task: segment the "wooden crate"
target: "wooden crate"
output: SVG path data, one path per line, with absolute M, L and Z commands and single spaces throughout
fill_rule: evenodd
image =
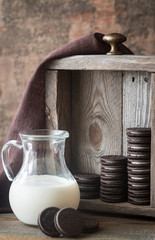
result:
M 66 161 L 72 172 L 81 172 L 100 173 L 100 156 L 110 154 L 121 154 L 126 155 L 127 147 L 126 128 L 131 127 L 151 127 L 151 193 L 150 206 L 138 206 L 127 203 L 108 204 L 100 200 L 81 200 L 80 205 L 81 209 L 125 214 L 129 214 L 155 217 L 155 73 L 155 56 L 144 56 L 122 55 L 118 56 L 96 55 L 79 55 L 65 58 L 53 61 L 47 66 L 46 87 L 46 97 L 47 109 L 52 118 L 47 118 L 47 127 L 54 129 L 65 129 L 69 131 L 71 137 L 67 140 L 66 153 Z

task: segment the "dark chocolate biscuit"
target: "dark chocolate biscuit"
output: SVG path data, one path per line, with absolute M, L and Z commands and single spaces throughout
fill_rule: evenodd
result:
M 134 189 L 128 188 L 128 197 L 131 196 L 129 197 L 142 198 L 150 198 L 150 189 Z
M 140 151 L 140 152 L 147 151 L 145 152 L 150 151 L 151 147 L 151 145 L 149 144 L 138 144 L 128 143 L 128 151 L 129 151 L 133 152 L 131 151 L 135 152 Z
M 100 187 L 99 183 L 98 185 L 94 184 L 96 185 L 90 185 L 86 184 L 84 185 L 83 183 L 83 185 L 79 183 L 78 186 L 79 184 L 79 188 L 81 192 L 83 191 L 90 192 L 95 191 L 93 192 L 98 192 Z
M 121 186 L 125 185 L 127 181 L 125 180 L 127 179 L 123 179 L 111 180 L 105 180 L 101 178 L 101 182 L 102 186 L 105 185 L 110 185 L 114 187 L 117 186 Z
M 150 189 L 142 190 L 144 189 L 139 190 L 135 189 L 132 189 L 128 188 L 128 193 L 130 196 L 137 197 L 141 197 L 150 196 Z
M 151 135 L 151 128 L 142 128 L 138 127 L 140 128 L 134 127 L 136 128 L 128 128 L 126 129 L 126 133 L 128 136 L 139 137 L 144 137 L 142 136 L 146 137 L 146 136 L 150 137 Z
M 123 187 L 119 187 L 118 185 L 118 187 L 114 187 L 102 185 L 100 187 L 100 192 L 101 192 L 104 191 L 102 192 L 112 193 L 116 193 L 117 194 L 118 193 L 119 194 L 123 192 L 126 192 L 127 187 L 126 183 Z
M 109 161 L 109 160 L 114 162 L 117 161 L 121 161 L 126 159 L 126 157 L 122 155 L 104 155 L 102 156 L 101 157 L 101 162 L 103 160 L 108 161 Z
M 82 233 L 89 233 L 96 232 L 98 230 L 99 226 L 99 222 L 94 219 L 84 218 L 83 217 L 84 227 L 82 231 Z
M 150 144 L 151 142 L 151 138 L 149 137 L 129 137 L 128 135 L 127 140 L 128 143 L 137 144 Z
M 139 159 L 141 160 L 137 159 L 139 160 L 135 159 L 132 159 L 128 158 L 128 161 L 127 166 L 130 167 L 139 167 L 137 168 L 142 167 L 143 169 L 143 167 L 148 169 L 150 166 L 150 159 Z
M 121 188 L 120 187 L 116 188 L 102 188 L 104 187 L 100 188 L 100 193 L 103 193 L 109 195 L 113 194 L 116 195 L 124 194 L 127 190 L 127 187 Z
M 140 182 L 136 183 L 138 182 L 128 181 L 128 190 L 129 188 L 132 189 L 140 189 L 138 190 L 143 189 L 150 189 L 150 183 L 148 182 Z
M 102 165 L 107 166 L 105 165 L 112 166 L 118 166 L 125 165 L 127 161 L 127 158 L 125 156 L 119 155 L 104 155 L 106 156 L 101 156 L 101 159 L 100 160 Z
M 147 196 L 147 198 L 140 198 L 128 196 L 128 202 L 136 205 L 149 205 L 150 204 L 150 200 Z
M 150 176 L 148 175 L 142 175 L 128 174 L 128 182 L 134 182 L 139 183 L 140 182 L 145 183 L 150 182 Z
M 103 166 L 102 164 L 101 168 L 101 172 L 114 173 L 121 173 L 126 171 L 126 165 L 124 166 Z
M 82 232 L 83 228 L 84 225 L 83 220 L 79 212 L 72 208 L 64 208 L 60 210 L 56 213 L 54 220 L 55 221 L 55 225 L 58 231 L 63 235 L 67 237 L 75 237 L 79 235 Z
M 119 173 L 115 172 L 111 173 L 105 172 L 103 171 L 105 170 L 101 171 L 101 177 L 112 178 L 120 178 L 121 176 L 121 178 L 126 176 L 126 171 L 122 172 L 117 172 Z
M 135 175 L 150 175 L 150 167 L 131 167 L 129 166 L 127 167 L 128 171 L 128 176 Z
M 132 152 L 128 151 L 127 154 L 128 158 L 133 159 L 146 159 L 150 158 L 150 152 Z
M 122 175 L 118 176 L 119 175 L 115 176 L 110 176 L 110 177 L 103 175 L 101 175 L 101 181 L 104 180 L 117 180 L 115 181 L 119 180 L 123 180 L 122 181 L 126 179 L 127 177 L 127 175 L 121 176 Z
M 54 237 L 58 237 L 60 234 L 57 230 L 54 223 L 54 218 L 55 214 L 59 211 L 59 208 L 55 207 L 49 207 L 42 211 L 38 217 L 38 226 L 41 230 L 44 233 L 49 236 Z
M 137 194 L 128 192 L 128 197 L 142 198 L 148 198 L 149 200 L 150 196 L 150 193 L 145 194 L 138 192 Z
M 96 174 L 92 174 L 90 173 L 86 174 L 80 173 L 82 174 L 76 174 L 74 175 L 77 182 L 79 186 L 80 192 L 80 198 L 83 199 L 94 199 L 99 198 L 100 184 L 100 175 Z
M 100 181 L 100 175 L 96 174 L 86 173 L 82 173 L 80 174 L 75 174 L 74 176 L 78 183 L 99 183 Z
M 110 199 L 116 196 L 123 197 L 123 196 L 127 196 L 127 191 L 121 192 L 114 192 L 116 191 L 112 192 L 100 191 L 100 196 L 106 196 Z
M 80 194 L 80 198 L 83 199 L 95 199 L 99 198 L 99 191 L 97 192 L 88 192 L 84 191 L 83 193 L 81 190 Z
M 127 200 L 127 196 L 114 196 L 110 197 L 105 195 L 100 194 L 100 199 L 105 202 L 114 203 L 123 202 Z

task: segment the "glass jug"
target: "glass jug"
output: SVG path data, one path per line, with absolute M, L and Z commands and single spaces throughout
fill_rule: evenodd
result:
M 12 140 L 6 143 L 2 149 L 2 161 L 4 169 L 8 178 L 12 182 L 9 193 L 9 199 L 12 210 L 18 219 L 25 224 L 37 225 L 37 219 L 40 212 L 47 207 L 56 207 L 60 208 L 67 207 L 71 207 L 77 209 L 80 199 L 80 195 L 79 188 L 76 181 L 68 169 L 65 163 L 64 153 L 65 147 L 65 141 L 69 134 L 67 131 L 55 130 L 33 130 L 31 131 L 19 133 L 22 143 L 16 140 Z M 12 146 L 23 149 L 23 163 L 21 168 L 15 178 L 11 169 L 8 163 L 9 161 L 9 153 Z

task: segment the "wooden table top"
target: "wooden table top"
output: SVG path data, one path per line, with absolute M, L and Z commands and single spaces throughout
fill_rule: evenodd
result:
M 83 240 L 89 239 L 98 240 L 96 239 L 109 240 L 155 240 L 155 219 L 129 217 L 115 216 L 96 213 L 82 212 L 85 217 L 90 217 L 98 220 L 100 225 L 98 232 L 94 233 L 85 234 L 81 234 L 77 239 Z M 12 214 L 0 214 L 0 240 L 46 240 L 51 239 L 42 233 L 37 227 L 33 227 L 25 225 L 17 220 L 17 218 Z M 58 238 L 50 238 L 53 239 L 60 239 Z M 65 240 L 66 238 L 62 238 Z M 68 238 L 71 239 L 73 238 Z

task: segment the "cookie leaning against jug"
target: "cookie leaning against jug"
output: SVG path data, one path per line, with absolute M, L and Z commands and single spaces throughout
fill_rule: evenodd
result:
M 115 203 L 125 201 L 127 200 L 127 159 L 125 156 L 119 155 L 106 155 L 101 157 L 101 175 L 100 194 L 100 198 L 101 200 L 106 202 Z
M 126 129 L 127 137 L 127 153 L 128 161 L 127 159 L 128 181 L 128 202 L 137 205 L 148 205 L 150 202 L 150 166 L 151 144 L 151 129 L 149 128 L 128 128 Z
M 74 176 L 78 184 L 80 191 L 80 198 L 83 199 L 94 199 L 99 198 L 100 184 L 100 175 L 96 174 L 88 173 L 77 173 L 79 174 L 75 174 Z

